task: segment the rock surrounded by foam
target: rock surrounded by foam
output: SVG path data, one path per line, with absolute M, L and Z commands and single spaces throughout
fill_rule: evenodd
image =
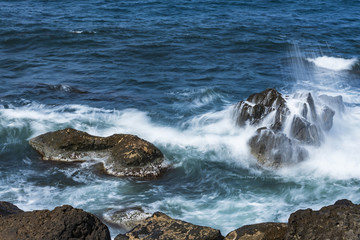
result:
M 104 162 L 105 171 L 109 174 L 117 176 L 152 177 L 158 176 L 161 172 L 164 166 L 164 157 L 160 150 L 150 143 L 136 136 L 127 134 L 117 134 L 107 137 L 99 137 L 90 135 L 84 132 L 69 128 L 53 132 L 49 132 L 33 138 L 29 140 L 30 145 L 39 152 L 44 160 L 67 161 L 79 161 L 96 160 Z
M 300 93 L 285 97 L 275 90 L 270 88 L 262 92 L 251 95 L 246 101 L 242 101 L 237 104 L 235 108 L 236 121 L 239 126 L 252 125 L 258 127 L 257 131 L 250 139 L 248 143 L 251 149 L 251 153 L 255 156 L 260 164 L 271 167 L 276 167 L 305 160 L 309 154 L 304 146 L 320 146 L 324 133 L 332 128 L 335 111 L 343 112 L 344 108 L 341 96 L 334 97 L 322 95 L 315 99 L 310 92 Z

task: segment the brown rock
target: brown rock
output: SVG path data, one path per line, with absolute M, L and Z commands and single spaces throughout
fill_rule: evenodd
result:
M 288 240 L 319 240 L 317 239 L 346 240 L 359 239 L 360 233 L 360 205 L 353 204 L 348 200 L 341 200 L 332 205 L 321 208 L 319 211 L 314 211 L 310 209 L 303 210 L 299 210 L 291 214 L 288 223 L 288 232 L 286 238 Z
M 38 240 L 49 239 L 66 240 L 71 239 L 94 240 L 111 240 L 108 228 L 97 218 L 93 215 L 82 210 L 73 208 L 71 206 L 63 205 L 65 206 L 58 207 L 51 211 L 47 210 L 28 212 L 23 212 L 6 216 L 0 218 L 0 239 L 12 240 L 25 239 Z
M 199 240 L 219 240 L 223 238 L 219 230 L 216 230 L 209 227 L 205 227 L 191 224 L 180 220 L 170 218 L 170 217 L 160 212 L 156 212 L 151 217 L 146 219 L 145 222 L 137 226 L 129 232 L 125 234 L 121 234 L 116 237 L 115 240 L 123 240 L 127 239 L 132 240 L 138 240 L 142 239 L 151 240 L 182 240 L 186 239 Z
M 13 214 L 15 214 L 23 212 L 24 211 L 20 209 L 16 206 L 8 202 L 0 201 L 0 217 L 3 216 L 7 216 Z
M 231 232 L 226 236 L 224 240 L 283 240 L 285 239 L 285 235 L 287 231 L 287 224 L 285 223 L 259 223 L 261 224 L 247 225 L 242 227 L 235 230 Z
M 105 170 L 108 174 L 116 176 L 154 177 L 159 175 L 164 167 L 164 157 L 160 150 L 150 143 L 136 136 L 127 134 L 117 134 L 107 137 L 99 137 L 90 135 L 84 132 L 69 128 L 53 132 L 49 132 L 33 138 L 29 140 L 30 145 L 38 151 L 42 156 L 43 160 L 68 161 L 79 161 L 96 160 L 104 162 Z
M 242 101 L 238 103 L 236 107 L 237 111 L 237 119 L 236 121 L 239 126 L 244 126 L 247 122 L 251 125 L 255 125 L 259 124 L 262 120 L 272 112 L 276 110 L 275 119 L 272 128 L 277 129 L 281 129 L 286 118 L 288 112 L 288 108 L 286 106 L 286 101 L 279 92 L 274 89 L 270 88 L 262 92 L 253 94 L 248 97 L 247 101 Z

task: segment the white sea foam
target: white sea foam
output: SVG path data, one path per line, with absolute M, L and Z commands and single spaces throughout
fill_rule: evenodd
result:
M 358 61 L 357 58 L 346 59 L 342 58 L 331 57 L 325 56 L 320 56 L 322 57 L 311 58 L 307 58 L 308 61 L 313 63 L 317 66 L 323 68 L 335 71 L 350 70 L 357 61 Z

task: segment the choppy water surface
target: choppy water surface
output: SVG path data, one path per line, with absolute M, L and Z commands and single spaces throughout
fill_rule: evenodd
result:
M 0 1 L 0 170 L 0 200 L 11 201 L 24 210 L 52 208 L 58 205 L 70 204 L 104 217 L 113 209 L 141 206 L 148 212 L 162 211 L 175 218 L 220 229 L 224 235 L 241 225 L 267 221 L 286 221 L 290 213 L 300 208 L 318 208 L 344 197 L 360 203 L 360 170 L 358 149 L 360 133 L 360 70 L 358 57 L 360 48 L 359 3 L 315 1 L 306 4 L 296 1 L 175 1 L 46 1 L 29 0 L 25 1 Z M 233 104 L 271 86 L 288 96 L 302 91 L 310 91 L 316 94 L 342 95 L 346 106 L 345 114 L 335 114 L 333 127 L 319 148 L 310 148 L 310 159 L 296 166 L 279 170 L 263 169 L 258 167 L 246 144 L 255 129 L 236 127 L 233 115 Z M 42 161 L 26 142 L 30 137 L 66 127 L 72 127 L 95 135 L 106 136 L 116 133 L 130 133 L 151 141 L 163 151 L 173 168 L 159 180 L 121 179 L 100 174 L 91 164 L 64 164 Z M 112 228 L 113 237 L 121 230 Z

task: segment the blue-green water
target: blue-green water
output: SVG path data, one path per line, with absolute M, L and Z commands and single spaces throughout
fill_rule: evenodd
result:
M 318 208 L 344 197 L 360 203 L 360 173 L 358 148 L 360 141 L 360 71 L 358 58 L 360 46 L 360 3 L 355 1 L 315 1 L 304 3 L 300 1 L 228 1 L 222 0 L 184 1 L 110 1 L 100 0 L 78 1 L 51 1 L 28 0 L 24 1 L 0 1 L 0 199 L 12 202 L 25 210 L 52 208 L 58 205 L 70 204 L 104 217 L 113 209 L 141 206 L 148 212 L 161 211 L 175 218 L 220 229 L 224 235 L 241 225 L 267 221 L 286 221 L 290 213 L 300 208 Z M 293 167 L 280 170 L 264 170 L 258 167 L 246 144 L 256 129 L 236 127 L 233 115 L 233 104 L 269 87 L 273 87 L 286 95 L 310 89 L 314 94 L 342 95 L 346 106 L 345 114 L 335 115 L 334 124 L 320 148 L 310 148 L 310 160 Z M 172 167 L 161 179 L 150 181 L 116 178 L 100 174 L 89 164 L 62 164 L 43 161 L 27 142 L 30 137 L 66 127 L 72 127 L 95 135 L 106 136 L 116 133 L 131 133 L 152 142 L 162 150 Z M 112 227 L 112 237 L 121 230 Z

